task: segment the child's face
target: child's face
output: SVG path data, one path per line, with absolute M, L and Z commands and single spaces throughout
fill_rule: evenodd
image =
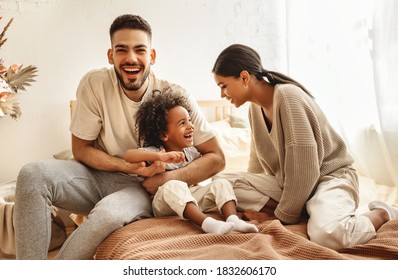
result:
M 188 111 L 184 107 L 178 106 L 169 110 L 168 115 L 168 121 L 167 132 L 163 139 L 163 143 L 165 147 L 166 151 L 180 151 L 185 148 L 193 145 L 193 138 L 194 126 L 191 121 Z

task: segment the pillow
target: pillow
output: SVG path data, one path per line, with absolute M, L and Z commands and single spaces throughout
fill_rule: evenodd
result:
M 224 119 L 222 120 L 210 122 L 211 127 L 217 131 L 224 129 L 231 128 L 231 124 L 230 123 L 227 119 Z
M 2 202 L 4 203 L 13 202 L 15 197 L 16 180 L 14 180 L 6 183 L 0 184 L 0 203 Z
M 249 128 L 236 128 L 232 127 L 216 131 L 217 138 L 220 144 L 224 151 L 225 155 L 229 157 L 233 157 L 247 155 L 250 153 L 250 143 L 251 137 Z
M 249 127 L 248 120 L 240 116 L 236 115 L 229 115 L 229 122 L 231 126 L 231 127 L 238 128 L 245 128 Z
M 69 149 L 65 149 L 67 150 L 64 150 L 60 152 L 53 155 L 54 158 L 56 159 L 65 160 L 69 160 L 73 159 L 73 155 L 71 150 Z

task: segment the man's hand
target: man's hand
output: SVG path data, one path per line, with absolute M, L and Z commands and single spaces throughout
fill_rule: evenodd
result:
M 145 162 L 138 162 L 136 163 L 127 163 L 128 165 L 128 170 L 130 170 L 126 173 L 132 174 L 132 173 L 136 174 L 141 170 L 146 167 L 146 166 Z
M 209 140 L 197 146 L 196 147 L 202 155 L 187 165 L 183 167 L 170 171 L 160 173 L 151 177 L 146 177 L 142 184 L 149 194 L 155 194 L 158 188 L 166 182 L 170 180 L 179 180 L 185 182 L 189 185 L 194 185 L 207 179 L 219 172 L 225 167 L 225 160 L 224 155 L 217 141 L 216 137 L 214 137 Z
M 140 166 L 131 172 L 140 176 L 147 177 L 151 177 L 157 174 L 162 173 L 165 171 L 165 163 L 160 161 L 156 161 L 151 164 L 152 165 L 146 166 L 144 162 L 140 163 Z M 129 163 L 132 164 L 138 164 L 136 163 Z
M 145 178 L 145 179 L 142 183 L 142 185 L 146 190 L 149 193 L 153 195 L 157 192 L 158 188 L 170 179 L 169 176 L 173 171 L 168 171 L 166 172 L 160 173 L 155 176 Z

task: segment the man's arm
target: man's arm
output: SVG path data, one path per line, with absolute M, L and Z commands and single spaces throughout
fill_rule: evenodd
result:
M 215 136 L 209 140 L 195 147 L 202 155 L 184 167 L 174 170 L 158 174 L 152 177 L 146 178 L 143 182 L 144 187 L 150 194 L 155 194 L 159 186 L 170 180 L 174 179 L 186 182 L 189 185 L 194 185 L 207 179 L 221 171 L 225 168 L 225 158 L 222 150 Z
M 110 155 L 94 147 L 94 141 L 84 140 L 72 135 L 72 149 L 73 155 L 76 160 L 81 162 L 95 169 L 105 171 L 124 172 L 122 173 L 132 174 L 132 173 L 144 176 L 151 176 L 160 172 L 164 172 L 164 166 L 153 164 L 149 167 L 145 167 L 145 162 L 132 163 L 128 162 L 123 159 L 116 157 Z

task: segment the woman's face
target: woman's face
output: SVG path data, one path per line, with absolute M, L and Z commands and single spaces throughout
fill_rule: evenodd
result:
M 221 91 L 221 98 L 226 98 L 231 104 L 235 105 L 236 108 L 238 108 L 242 105 L 247 101 L 247 95 L 246 97 L 247 88 L 245 85 L 244 81 L 241 77 L 237 78 L 233 77 L 228 77 L 220 76 L 216 74 L 214 74 L 214 79 L 217 85 L 220 87 Z

